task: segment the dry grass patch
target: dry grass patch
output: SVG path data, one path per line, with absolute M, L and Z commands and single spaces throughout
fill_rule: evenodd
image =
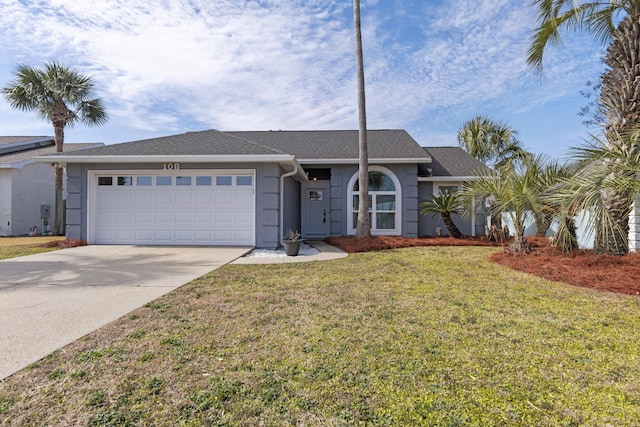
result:
M 17 246 L 22 245 L 41 245 L 49 242 L 56 241 L 64 240 L 66 238 L 63 236 L 36 236 L 32 237 L 24 236 L 19 237 L 0 237 L 0 248 L 5 247 Z
M 65 241 L 65 236 L 35 236 L 33 237 L 0 237 L 0 260 L 44 252 L 48 252 L 57 249 L 60 244 Z
M 0 425 L 41 425 L 225 425 L 229 426 L 346 425 L 419 426 L 448 425 L 498 426 L 507 425 L 640 425 L 640 317 L 640 298 L 600 293 L 551 282 L 489 263 L 486 258 L 497 249 L 434 247 L 365 253 L 330 262 L 269 265 L 228 265 L 207 275 L 72 344 L 0 383 Z

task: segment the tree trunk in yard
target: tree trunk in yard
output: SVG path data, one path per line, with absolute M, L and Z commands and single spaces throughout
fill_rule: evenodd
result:
M 530 253 L 531 247 L 524 236 L 524 227 L 516 224 L 515 225 L 514 241 L 509 246 L 513 252 L 522 253 Z
M 366 120 L 366 112 L 364 76 L 363 54 L 361 32 L 360 9 L 360 0 L 354 0 L 354 25 L 356 48 L 356 70 L 357 78 L 359 125 L 359 194 L 358 217 L 356 231 L 356 238 L 361 239 L 370 236 L 371 225 L 369 215 L 368 187 L 369 188 L 367 133 Z
M 55 216 L 54 229 L 53 231 L 54 235 L 61 235 L 65 234 L 63 222 L 64 213 L 63 194 L 63 168 L 57 165 L 55 166 Z M 55 142 L 56 152 L 59 153 L 63 152 L 64 128 L 63 126 L 54 126 L 55 134 Z
M 461 237 L 461 233 L 453 221 L 449 212 L 442 212 L 441 215 L 443 221 L 450 235 L 455 238 L 459 238 Z
M 607 143 L 611 145 L 629 143 L 625 138 L 620 138 L 625 132 L 638 127 L 640 123 L 640 16 L 636 2 L 630 2 L 634 6 L 627 17 L 622 19 L 613 33 L 611 44 L 608 46 L 604 61 L 608 68 L 602 76 L 602 86 L 600 98 L 608 121 L 607 128 Z M 595 248 L 597 253 L 616 255 L 626 255 L 629 250 L 628 243 L 629 217 L 632 193 L 624 189 L 603 189 L 600 194 L 605 208 L 609 214 L 613 223 L 597 227 L 596 231 Z M 612 173 L 612 181 L 617 177 Z M 605 162 L 616 160 L 605 160 Z

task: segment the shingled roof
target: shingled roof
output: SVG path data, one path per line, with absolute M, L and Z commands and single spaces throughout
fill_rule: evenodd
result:
M 39 156 L 46 155 L 55 154 L 56 150 L 55 145 L 47 145 L 43 147 L 16 151 L 5 154 L 0 154 L 0 165 L 9 165 L 34 159 Z M 88 148 L 105 145 L 101 143 L 67 143 L 63 145 L 63 153 L 68 154 L 78 150 L 83 151 Z
M 190 155 L 281 155 L 287 153 L 250 141 L 215 130 L 201 131 L 123 143 L 108 145 L 102 147 L 86 150 L 76 154 L 84 156 L 135 156 Z M 77 153 L 68 153 L 72 156 Z
M 33 141 L 40 140 L 49 140 L 53 141 L 53 137 L 41 136 L 0 136 L 0 147 L 9 144 L 13 144 Z
M 484 164 L 459 147 L 423 147 L 425 151 L 431 155 L 432 161 L 431 165 L 429 166 L 432 170 L 430 175 L 440 177 L 466 177 L 479 175 L 486 171 L 489 171 L 488 167 Z
M 236 156 L 293 155 L 299 161 L 345 160 L 358 161 L 358 131 L 353 130 L 331 131 L 259 131 L 225 132 L 214 130 L 208 130 L 111 145 L 85 150 L 77 156 L 161 156 L 165 155 L 186 156 Z M 410 159 L 427 163 L 430 157 L 405 130 L 370 130 L 368 134 L 369 159 L 402 160 Z M 67 153 L 72 157 L 77 153 Z
M 359 154 L 358 143 L 360 133 L 356 130 L 318 130 L 316 131 L 257 131 L 227 132 L 227 134 L 236 136 L 256 142 L 295 155 L 299 161 L 358 159 Z M 371 130 L 367 131 L 368 153 L 369 159 L 423 159 L 427 162 L 428 156 L 415 140 L 405 130 Z

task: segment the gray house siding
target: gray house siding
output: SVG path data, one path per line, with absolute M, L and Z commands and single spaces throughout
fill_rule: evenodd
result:
M 358 169 L 358 165 L 333 165 L 331 169 L 330 193 L 331 201 L 330 205 L 331 209 L 331 236 L 343 236 L 348 235 L 347 224 L 347 217 L 350 213 L 349 182 Z M 393 164 L 391 165 L 379 165 L 388 169 L 397 177 L 401 184 L 402 210 L 401 234 L 405 237 L 418 237 L 418 195 L 417 164 Z M 304 165 L 305 169 L 327 167 L 327 165 Z
M 344 176 L 345 172 L 344 167 L 332 167 L 330 184 L 331 188 L 331 201 L 330 205 L 331 209 L 330 215 L 331 219 L 331 236 L 342 236 L 346 235 L 346 213 L 345 211 L 348 204 L 346 200 L 347 195 L 345 190 L 346 184 Z
M 439 214 L 432 218 L 431 215 L 421 215 L 418 208 L 419 224 L 419 237 L 436 236 L 436 228 L 440 228 L 441 235 L 446 236 L 450 235 Z M 463 235 L 472 235 L 473 233 L 471 220 L 462 218 L 461 216 L 453 214 L 452 217 L 453 221 Z M 429 198 L 433 193 L 434 183 L 429 181 L 420 181 L 418 187 L 418 194 L 419 192 L 418 202 L 421 203 Z M 484 215 L 479 212 L 476 217 L 475 235 L 481 235 L 485 233 L 484 224 Z
M 418 237 L 419 222 L 418 197 L 417 164 L 408 164 L 406 165 L 400 165 L 396 168 L 390 168 L 398 177 L 402 184 L 402 192 L 403 202 L 402 206 L 403 212 L 403 236 L 414 238 Z
M 66 228 L 66 239 L 78 239 L 87 240 L 87 226 L 86 222 L 87 214 L 87 174 L 84 165 L 78 164 L 69 164 L 66 169 L 67 177 Z
M 283 224 L 282 235 L 286 234 L 288 230 L 299 231 L 301 230 L 301 195 L 300 182 L 289 177 L 284 180 L 284 201 Z M 282 171 L 282 173 L 286 173 L 286 171 Z
M 256 247 L 260 248 L 273 249 L 279 247 L 279 224 L 280 226 L 279 209 L 280 192 L 279 185 L 280 169 L 278 165 L 274 164 L 255 164 L 253 165 L 240 165 L 246 168 L 248 167 L 256 169 Z M 208 165 L 205 169 L 225 169 L 224 165 Z M 226 168 L 232 169 L 233 167 L 227 166 Z
M 277 248 L 279 244 L 279 199 L 280 195 L 279 180 L 281 169 L 277 164 L 267 163 L 241 164 L 231 164 L 201 163 L 191 164 L 185 163 L 180 165 L 182 170 L 214 169 L 218 170 L 231 169 L 256 169 L 256 230 L 255 243 L 258 248 Z M 158 164 L 67 164 L 67 226 L 66 233 L 68 239 L 88 239 L 88 230 L 87 226 L 88 210 L 87 198 L 89 181 L 89 172 L 100 170 L 108 171 L 127 170 L 141 170 L 158 171 Z
M 301 183 L 292 177 L 284 179 L 284 200 L 283 223 L 280 228 L 280 176 L 288 170 L 274 163 L 231 164 L 205 163 L 184 164 L 179 165 L 182 170 L 219 169 L 256 169 L 256 194 L 255 245 L 259 248 L 277 248 L 280 244 L 280 238 L 288 229 L 301 230 Z M 88 240 L 88 212 L 89 172 L 94 171 L 141 170 L 158 171 L 158 164 L 68 164 L 67 169 L 67 238 Z M 383 166 L 391 171 L 401 183 L 401 235 L 408 237 L 419 237 L 425 228 L 424 217 L 419 215 L 419 202 L 424 196 L 425 186 L 417 181 L 417 164 L 392 164 Z M 356 165 L 335 165 L 331 167 L 330 194 L 330 236 L 348 236 L 347 217 L 350 213 L 349 182 L 358 169 Z M 327 165 L 316 165 L 317 168 L 327 168 Z M 311 168 L 315 165 L 304 165 Z

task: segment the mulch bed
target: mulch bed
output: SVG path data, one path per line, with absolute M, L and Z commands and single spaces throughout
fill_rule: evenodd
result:
M 71 239 L 67 240 L 55 240 L 47 242 L 41 245 L 44 247 L 51 248 L 55 247 L 61 249 L 70 248 L 87 245 L 86 241 L 78 239 Z
M 533 248 L 531 254 L 516 254 L 505 251 L 491 255 L 490 261 L 520 271 L 535 275 L 549 280 L 558 281 L 577 286 L 632 295 L 640 295 L 640 253 L 631 253 L 623 257 L 599 255 L 587 250 L 577 251 L 570 255 L 563 254 L 555 248 L 548 246 L 545 238 L 527 238 Z M 501 244 L 489 241 L 484 236 L 456 238 L 447 237 L 406 238 L 394 236 L 376 236 L 359 240 L 352 237 L 342 237 L 325 239 L 328 243 L 349 253 L 420 246 L 502 246 Z

